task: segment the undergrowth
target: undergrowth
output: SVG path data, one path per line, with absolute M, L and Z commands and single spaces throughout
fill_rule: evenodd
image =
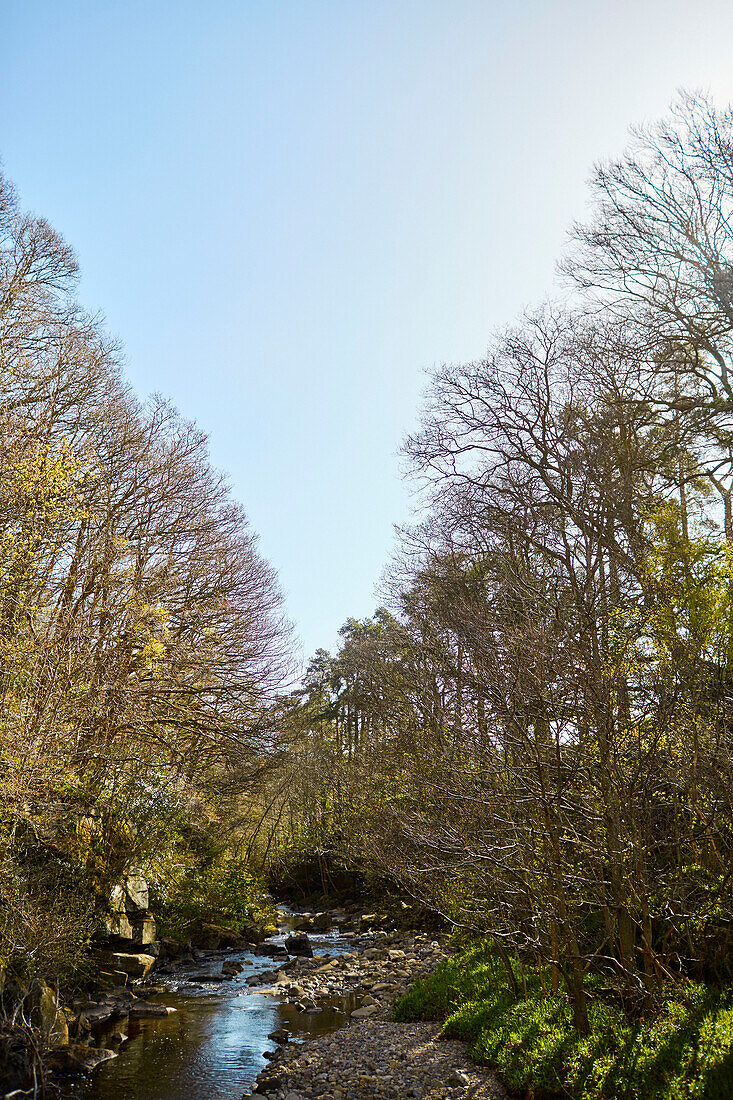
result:
M 591 1100 L 729 1100 L 733 1097 L 733 992 L 690 982 L 668 989 L 663 1009 L 654 1019 L 630 1021 L 619 1006 L 604 1000 L 601 979 L 588 977 L 590 1035 L 581 1039 L 573 1025 L 571 1008 L 565 995 L 548 993 L 549 983 L 538 969 L 522 968 L 527 990 L 526 998 L 516 999 L 511 990 L 505 973 L 489 942 L 481 941 L 442 963 L 429 978 L 418 982 L 395 1006 L 396 1021 L 443 1020 L 442 1036 L 467 1041 L 471 1059 L 492 1067 L 507 1087 L 521 1094 Z

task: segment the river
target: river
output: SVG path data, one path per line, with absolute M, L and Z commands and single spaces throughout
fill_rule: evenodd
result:
M 302 1013 L 274 996 L 247 989 L 245 982 L 248 975 L 277 967 L 278 962 L 246 952 L 216 952 L 176 971 L 175 976 L 155 981 L 164 990 L 149 999 L 177 1009 L 168 1017 L 116 1022 L 100 1040 L 108 1046 L 110 1033 L 120 1027 L 127 1035 L 120 1045 L 118 1057 L 102 1065 L 92 1076 L 73 1085 L 67 1094 L 70 1100 L 196 1100 L 239 1099 L 267 1063 L 263 1052 L 275 1050 L 276 1044 L 267 1034 L 284 1027 L 291 1033 L 291 1043 L 343 1026 L 357 1002 L 351 996 L 316 1014 Z M 351 949 L 349 940 L 333 932 L 309 934 L 314 954 L 335 956 Z M 214 981 L 214 976 L 221 973 L 223 959 L 240 960 L 246 967 L 234 980 Z M 284 942 L 284 933 L 270 941 Z

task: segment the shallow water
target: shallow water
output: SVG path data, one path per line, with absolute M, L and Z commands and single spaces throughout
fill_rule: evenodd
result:
M 239 1099 L 267 1063 L 263 1052 L 277 1049 L 267 1034 L 284 1026 L 291 1032 L 291 1042 L 343 1026 L 358 1001 L 352 997 L 334 999 L 331 1008 L 313 1015 L 301 1013 L 275 996 L 249 991 L 244 983 L 249 974 L 277 968 L 278 962 L 243 952 L 217 953 L 155 983 L 168 988 L 150 998 L 178 1010 L 166 1018 L 115 1022 L 108 1031 L 121 1027 L 129 1036 L 119 1049 L 119 1057 L 101 1066 L 92 1077 L 75 1085 L 67 1095 L 74 1100 L 192 1100 Z M 313 934 L 309 935 L 315 954 L 335 956 L 351 949 L 348 942 L 334 933 Z M 187 981 L 185 975 L 219 974 L 224 959 L 236 959 L 250 963 L 236 979 L 219 982 Z M 275 943 L 285 937 L 272 937 Z M 103 1046 L 109 1041 L 101 1035 Z

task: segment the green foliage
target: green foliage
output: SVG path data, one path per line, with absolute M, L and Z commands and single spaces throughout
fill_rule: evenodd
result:
M 565 996 L 548 994 L 549 975 L 536 968 L 523 968 L 527 989 L 526 999 L 514 998 L 499 960 L 488 942 L 483 940 L 443 963 L 429 978 L 416 984 L 395 1007 L 395 1020 L 444 1019 L 442 1035 L 466 1041 L 473 1060 L 492 1066 L 510 1089 L 540 1091 L 585 1100 L 604 1100 L 611 1097 L 629 1100 L 725 1100 L 730 1097 L 733 1078 L 733 992 L 691 983 L 669 990 L 664 1008 L 654 1019 L 631 1022 L 617 1005 L 604 1000 L 597 979 L 588 979 L 588 992 L 595 994 L 589 1005 L 590 1034 L 582 1039 L 573 1027 L 572 1012 Z
M 163 888 L 159 886 L 154 900 L 161 934 L 175 938 L 185 937 L 200 924 L 213 923 L 237 929 L 249 921 L 272 919 L 274 915 L 274 904 L 267 894 L 263 883 L 252 872 L 246 863 L 230 855 L 189 864 Z

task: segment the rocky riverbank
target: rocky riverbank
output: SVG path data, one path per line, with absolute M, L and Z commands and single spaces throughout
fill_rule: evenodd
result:
M 391 1022 L 393 1004 L 415 981 L 429 973 L 446 956 L 445 943 L 430 934 L 374 933 L 356 940 L 355 949 L 336 958 L 294 959 L 270 976 L 273 990 L 300 1011 L 317 1013 L 338 998 L 354 998 L 348 1027 L 297 1045 L 289 1045 L 286 1030 L 270 1037 L 281 1045 L 255 1083 L 248 1100 L 266 1096 L 271 1100 L 398 1100 L 409 1097 L 449 1100 L 496 1100 L 507 1095 L 493 1076 L 468 1061 L 463 1044 L 437 1040 L 435 1024 L 398 1024 Z

